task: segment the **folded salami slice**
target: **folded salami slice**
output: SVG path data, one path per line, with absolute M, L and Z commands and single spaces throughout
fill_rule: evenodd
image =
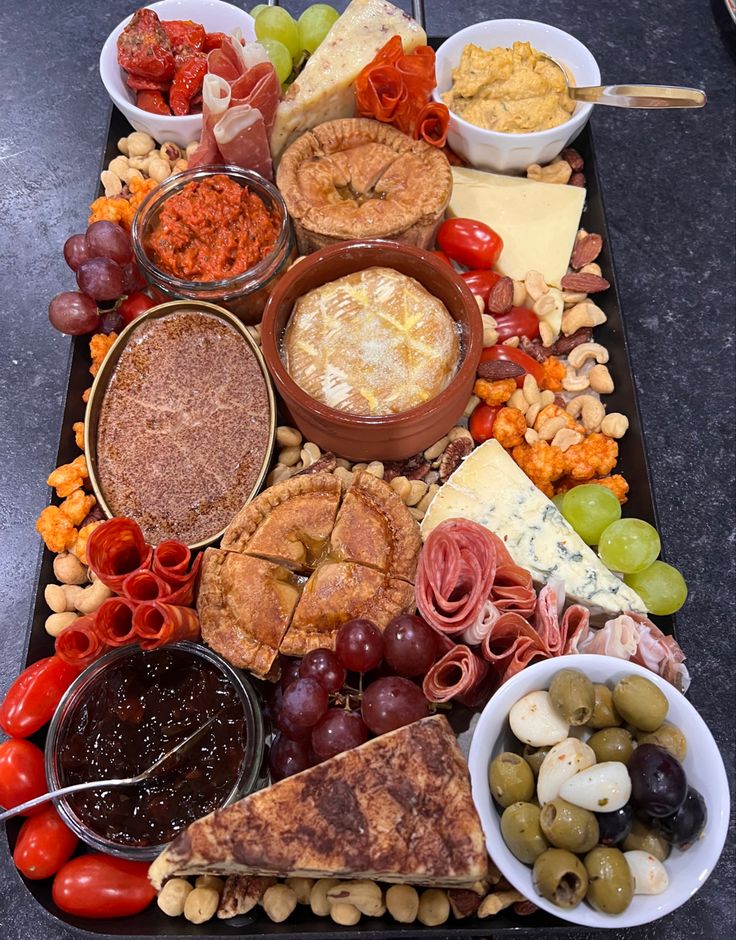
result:
M 428 701 L 436 703 L 446 702 L 453 699 L 471 707 L 479 703 L 489 694 L 490 690 L 485 688 L 489 670 L 488 664 L 475 654 L 465 644 L 458 644 L 429 669 L 423 682 L 423 692 Z
M 532 574 L 514 563 L 509 558 L 509 563 L 499 563 L 497 569 L 491 595 L 494 603 L 499 610 L 515 611 L 526 617 L 531 616 L 535 609 L 537 602 L 537 597 L 533 584 Z
M 550 656 L 560 656 L 565 646 L 559 619 L 565 599 L 564 586 L 561 590 L 559 584 L 551 581 L 540 590 L 535 613 L 535 626 L 547 649 Z
M 153 555 L 152 571 L 172 585 L 178 585 L 187 579 L 192 556 L 189 548 L 182 542 L 175 540 L 166 540 L 155 547 Z
M 107 646 L 98 634 L 94 616 L 88 615 L 77 619 L 56 637 L 55 646 L 55 651 L 59 658 L 66 663 L 73 666 L 84 667 L 88 666 L 107 651 Z
M 197 640 L 200 634 L 200 625 L 196 611 L 192 608 L 173 605 L 154 601 L 138 604 L 133 615 L 133 623 L 140 647 L 145 650 L 151 650 L 167 644 L 187 640 Z
M 481 651 L 485 660 L 493 664 L 503 683 L 523 669 L 533 661 L 549 658 L 549 650 L 543 639 L 532 624 L 519 614 L 513 611 L 502 614 L 492 626 L 491 630 L 482 642 Z
M 116 593 L 121 593 L 123 582 L 130 574 L 150 568 L 153 549 L 146 543 L 139 525 L 133 520 L 122 516 L 105 521 L 94 529 L 88 540 L 86 551 L 89 568 L 100 581 Z
M 99 636 L 109 647 L 119 647 L 134 643 L 137 639 L 133 623 L 133 616 L 136 604 L 122 597 L 113 597 L 105 600 L 96 613 L 96 629 Z

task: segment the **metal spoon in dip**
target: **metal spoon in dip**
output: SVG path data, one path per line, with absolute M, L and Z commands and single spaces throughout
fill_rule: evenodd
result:
M 615 85 L 578 87 L 570 84 L 568 73 L 562 64 L 547 54 L 541 55 L 559 69 L 567 86 L 568 95 L 574 100 L 615 107 L 639 109 L 692 108 L 703 108 L 707 101 L 705 92 L 699 89 L 676 86 L 652 85 Z
M 52 799 L 61 797 L 85 790 L 99 788 L 133 785 L 144 782 L 174 756 L 182 751 L 191 744 L 207 730 L 217 716 L 213 716 L 186 738 L 161 756 L 148 768 L 135 776 L 123 778 L 84 782 L 64 787 L 44 794 L 0 813 L 0 822 L 25 812 Z

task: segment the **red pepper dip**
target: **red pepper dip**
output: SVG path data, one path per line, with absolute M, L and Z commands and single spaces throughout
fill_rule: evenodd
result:
M 276 213 L 267 207 L 260 198 L 225 175 L 218 174 L 188 184 L 178 193 L 167 199 L 144 239 L 144 247 L 151 261 L 168 274 L 181 279 L 199 282 L 209 282 L 227 279 L 244 273 L 266 257 L 275 245 L 281 227 Z

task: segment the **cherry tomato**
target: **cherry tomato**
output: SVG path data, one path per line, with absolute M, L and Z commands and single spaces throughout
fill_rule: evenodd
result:
M 136 291 L 129 294 L 120 304 L 117 309 L 117 312 L 122 318 L 127 325 L 147 310 L 157 305 L 157 302 L 152 299 L 146 294 L 142 292 Z
M 500 236 L 484 223 L 470 219 L 452 218 L 445 221 L 441 226 L 437 235 L 437 244 L 451 259 L 472 270 L 481 270 L 490 269 L 497 261 L 503 248 L 503 242 Z
M 530 356 L 518 348 L 500 344 L 483 349 L 481 356 L 481 362 L 492 361 L 512 361 L 524 368 L 525 372 L 533 375 L 539 385 L 542 381 L 544 374 L 543 366 Z M 522 374 L 516 380 L 519 387 L 523 385 L 524 374 Z
M 445 262 L 452 267 L 452 263 L 450 259 L 444 251 L 435 250 L 431 253 L 433 254 Z
M 56 656 L 51 656 L 38 661 L 23 671 L 12 684 L 0 708 L 0 728 L 12 737 L 24 738 L 36 732 L 50 720 L 63 694 L 72 682 L 79 674 L 80 670 L 65 663 Z
M 0 806 L 9 809 L 43 794 L 47 791 L 43 752 L 35 745 L 24 739 L 14 738 L 0 744 Z M 29 816 L 40 812 L 45 807 L 41 805 L 23 814 Z
M 88 918 L 111 918 L 131 916 L 145 909 L 156 896 L 147 876 L 149 863 L 124 860 L 95 853 L 81 856 L 68 861 L 57 873 L 53 883 L 52 896 L 55 904 L 65 913 Z
M 512 307 L 508 313 L 500 315 L 494 315 L 497 323 L 498 342 L 502 342 L 507 339 L 516 336 L 525 336 L 531 340 L 539 335 L 539 320 L 533 310 L 523 307 Z
M 493 426 L 500 408 L 490 406 L 484 403 L 479 403 L 472 413 L 469 422 L 469 430 L 475 442 L 480 444 L 488 440 L 492 437 Z
M 25 877 L 32 880 L 39 880 L 51 877 L 69 860 L 78 843 L 78 839 L 65 824 L 52 804 L 47 804 L 39 814 L 26 820 L 20 829 L 13 854 L 13 859 L 16 866 Z
M 501 280 L 502 276 L 498 273 L 493 271 L 488 270 L 486 271 L 470 271 L 462 273 L 461 276 L 465 281 L 472 293 L 481 297 L 486 305 L 487 304 L 489 295 L 493 287 Z

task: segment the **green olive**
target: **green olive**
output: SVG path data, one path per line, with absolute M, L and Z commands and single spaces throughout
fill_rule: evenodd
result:
M 589 882 L 586 898 L 592 906 L 603 913 L 612 915 L 622 913 L 630 905 L 634 891 L 634 881 L 626 859 L 620 849 L 598 845 L 585 856 L 584 863 Z
M 576 853 L 586 853 L 597 844 L 599 837 L 599 826 L 594 813 L 573 805 L 558 797 L 545 804 L 540 813 L 540 826 L 545 836 L 554 847 Z
M 503 752 L 492 761 L 489 770 L 489 780 L 491 792 L 493 797 L 499 805 L 505 808 L 516 802 L 527 802 L 533 797 L 535 790 L 535 784 L 534 775 L 528 763 L 519 755 L 511 752 Z
M 592 735 L 586 743 L 594 752 L 598 763 L 616 761 L 627 764 L 634 750 L 633 736 L 627 729 L 616 727 L 612 727 L 599 730 Z
M 527 763 L 532 770 L 534 777 L 537 778 L 539 773 L 540 767 L 552 746 L 548 746 L 536 748 L 530 745 L 525 745 L 522 754 Z
M 506 808 L 501 818 L 501 831 L 505 842 L 509 849 L 516 858 L 527 864 L 532 864 L 540 854 L 548 848 L 548 843 L 541 830 L 539 821 L 540 811 L 539 807 L 527 802 L 518 802 Z
M 551 848 L 542 853 L 535 861 L 533 871 L 533 880 L 535 888 L 542 897 L 561 908 L 571 909 L 577 906 L 585 896 L 588 889 L 588 877 L 582 862 L 571 852 L 555 848 Z
M 685 760 L 687 752 L 687 741 L 681 730 L 672 723 L 665 722 L 653 732 L 647 733 L 636 731 L 635 736 L 638 743 L 643 744 L 649 743 L 657 745 L 668 751 L 681 762 Z
M 670 844 L 652 828 L 649 827 L 640 820 L 635 819 L 629 834 L 624 840 L 621 847 L 624 852 L 639 850 L 649 853 L 663 863 L 670 855 Z
M 592 715 L 587 724 L 587 726 L 594 729 L 598 729 L 615 726 L 622 724 L 621 718 L 615 708 L 612 697 L 612 693 L 608 686 L 604 684 L 594 684 L 595 702 Z
M 647 678 L 637 675 L 629 675 L 620 680 L 613 689 L 612 698 L 615 707 L 624 720 L 643 732 L 653 732 L 663 723 L 668 711 L 668 704 L 666 696 L 656 685 Z
M 565 668 L 557 672 L 550 683 L 549 694 L 555 707 L 569 724 L 575 726 L 584 725 L 592 716 L 595 703 L 595 693 L 593 685 L 586 675 L 578 670 L 569 668 Z

